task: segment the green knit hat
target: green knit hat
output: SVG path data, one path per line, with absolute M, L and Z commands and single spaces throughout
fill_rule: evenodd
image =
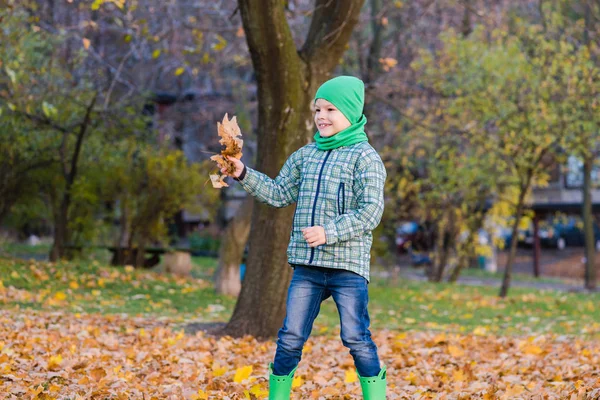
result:
M 326 100 L 333 104 L 337 109 L 341 111 L 351 124 L 357 123 L 363 115 L 364 101 L 364 85 L 363 81 L 355 77 L 349 76 L 340 76 L 329 80 L 322 84 L 317 91 L 315 97 L 315 101 L 319 98 Z
M 319 149 L 324 150 L 329 150 L 362 142 L 369 141 L 364 130 L 367 120 L 363 113 L 364 103 L 364 83 L 360 79 L 350 76 L 340 76 L 329 80 L 322 84 L 316 92 L 314 101 L 320 98 L 332 103 L 351 123 L 350 127 L 328 138 L 324 138 L 317 132 L 314 137 Z

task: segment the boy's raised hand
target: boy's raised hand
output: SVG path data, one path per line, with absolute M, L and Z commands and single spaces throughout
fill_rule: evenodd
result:
M 303 228 L 302 231 L 304 237 L 310 247 L 316 247 L 320 245 L 326 244 L 326 237 L 324 228 L 321 226 L 314 226 L 312 227 Z
M 228 160 L 235 165 L 235 170 L 233 174 L 228 173 L 226 169 L 222 168 L 220 171 L 224 174 L 235 178 L 239 178 L 244 169 L 244 164 L 238 159 L 234 157 L 231 157 L 227 156 Z

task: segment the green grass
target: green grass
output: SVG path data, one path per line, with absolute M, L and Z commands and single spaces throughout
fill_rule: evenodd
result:
M 74 312 L 99 313 L 126 313 L 132 315 L 144 315 L 167 316 L 182 320 L 199 319 L 206 321 L 220 321 L 227 318 L 235 303 L 234 299 L 216 295 L 208 278 L 208 273 L 213 268 L 214 260 L 208 259 L 195 260 L 196 267 L 192 278 L 184 279 L 161 273 L 159 268 L 154 271 L 136 270 L 130 267 L 114 267 L 102 265 L 97 261 L 82 260 L 70 262 L 52 263 L 11 259 L 0 259 L 0 277 L 5 295 L 0 297 L 0 305 L 4 307 L 13 307 L 41 309 L 59 309 Z M 11 291 L 9 287 L 16 289 Z
M 235 304 L 235 299 L 215 294 L 211 282 L 218 260 L 194 256 L 192 278 L 178 278 L 162 273 L 160 267 L 150 271 L 108 266 L 97 260 L 86 260 L 56 263 L 0 258 L 0 308 L 30 308 L 46 310 L 63 310 L 75 313 L 125 313 L 133 315 L 167 316 L 177 321 L 227 321 Z M 525 288 L 512 288 L 506 300 L 497 297 L 498 287 L 440 284 L 392 279 L 374 278 L 370 285 L 370 313 L 373 331 L 385 328 L 397 330 L 436 330 L 450 332 L 472 332 L 483 334 L 533 335 L 543 333 L 569 334 L 600 338 L 600 293 L 588 294 L 537 290 Z M 339 318 L 333 301 L 329 299 L 323 304 L 321 313 L 315 322 L 314 334 L 339 334 Z
M 511 288 L 508 298 L 502 299 L 498 297 L 499 287 L 460 285 L 445 283 L 433 283 L 377 278 L 370 283 L 370 301 L 369 310 L 373 329 L 416 330 L 434 330 L 467 333 L 507 335 L 531 335 L 545 333 L 570 334 L 594 337 L 600 337 L 600 294 L 570 293 L 548 290 L 538 290 L 526 288 Z M 333 300 L 329 299 L 323 304 L 321 313 L 315 322 L 318 331 L 327 332 L 340 321 Z
M 47 257 L 50 251 L 51 245 L 49 244 L 41 244 L 34 246 L 25 244 L 15 243 L 0 243 L 0 255 L 11 257 L 26 258 L 40 258 Z

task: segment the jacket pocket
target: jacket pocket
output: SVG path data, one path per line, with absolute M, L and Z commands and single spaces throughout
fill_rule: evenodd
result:
M 341 215 L 345 213 L 345 183 L 342 181 L 339 185 L 337 197 L 338 214 Z

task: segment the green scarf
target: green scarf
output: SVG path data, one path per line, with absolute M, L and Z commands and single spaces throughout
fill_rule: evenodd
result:
M 363 114 L 364 100 L 364 84 L 360 79 L 349 76 L 340 76 L 327 81 L 320 86 L 316 93 L 314 101 L 320 98 L 326 100 L 334 105 L 350 122 L 351 126 L 344 130 L 330 137 L 321 137 L 318 130 L 314 137 L 319 150 L 329 150 L 362 142 L 369 141 L 364 129 L 367 122 L 367 117 Z

